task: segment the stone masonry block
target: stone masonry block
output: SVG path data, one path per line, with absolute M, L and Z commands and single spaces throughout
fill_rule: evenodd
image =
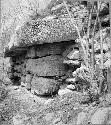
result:
M 62 43 L 52 43 L 54 44 L 49 44 L 39 45 L 36 49 L 36 56 L 38 57 L 42 57 L 50 55 L 55 55 L 63 53 L 62 52 Z
M 28 71 L 32 73 L 32 74 L 36 74 L 38 76 L 61 76 L 65 74 L 65 67 L 63 63 L 63 59 L 62 56 L 57 56 L 57 55 L 55 56 L 49 56 L 37 59 L 29 59 L 27 62 L 26 67 L 26 71 Z

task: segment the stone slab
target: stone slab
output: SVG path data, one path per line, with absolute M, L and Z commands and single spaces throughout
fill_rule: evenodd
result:
M 27 61 L 26 68 L 27 73 L 28 71 L 32 73 L 32 74 L 36 74 L 38 76 L 61 76 L 65 74 L 65 67 L 63 63 L 63 59 L 62 56 L 49 56 L 45 57 L 37 59 L 30 59 Z

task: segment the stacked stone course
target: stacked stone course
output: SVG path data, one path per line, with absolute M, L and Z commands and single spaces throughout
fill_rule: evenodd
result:
M 11 62 L 11 68 L 8 73 L 10 78 L 14 84 L 19 84 L 23 83 L 29 91 L 30 89 L 32 93 L 36 93 L 38 95 L 51 95 L 56 94 L 62 83 L 63 78 L 69 77 L 66 75 L 68 74 L 69 76 L 69 69 L 67 65 L 68 64 L 63 64 L 63 62 L 66 58 L 67 53 L 68 55 L 69 48 L 72 49 L 75 47 L 77 47 L 73 40 L 68 42 L 54 43 L 50 43 L 39 45 L 29 47 L 25 53 L 21 55 L 11 57 L 10 64 Z

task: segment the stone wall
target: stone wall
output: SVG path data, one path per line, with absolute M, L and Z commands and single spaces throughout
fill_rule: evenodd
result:
M 11 65 L 11 67 L 8 73 L 9 77 L 12 81 L 15 84 L 20 85 L 21 83 L 25 85 L 28 90 L 31 90 L 31 92 L 35 93 L 38 95 L 49 95 L 56 94 L 61 85 L 63 80 L 69 76 L 70 76 L 71 72 L 69 67 L 68 66 L 68 65 L 63 63 L 66 58 L 67 55 L 72 49 L 77 48 L 77 47 L 74 42 L 74 41 L 70 42 L 64 42 L 58 43 L 46 44 L 34 46 L 29 47 L 27 51 L 23 54 L 18 56 L 11 57 L 10 63 Z

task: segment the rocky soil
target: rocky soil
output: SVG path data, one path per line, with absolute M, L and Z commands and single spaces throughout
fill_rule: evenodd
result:
M 89 102 L 89 98 L 88 95 L 85 95 L 79 92 L 73 91 L 69 89 L 66 87 L 59 90 L 58 94 L 54 97 L 42 97 L 35 95 L 28 91 L 25 87 L 17 86 L 10 86 L 5 89 L 5 93 L 3 88 L 1 88 L 0 93 L 1 91 L 1 97 L 2 99 L 0 103 L 0 125 L 79 125 L 98 124 L 102 124 L 107 125 L 111 124 L 111 94 L 107 94 L 106 96 L 100 98 L 98 103 L 96 102 L 90 103 L 86 103 L 84 102 Z

